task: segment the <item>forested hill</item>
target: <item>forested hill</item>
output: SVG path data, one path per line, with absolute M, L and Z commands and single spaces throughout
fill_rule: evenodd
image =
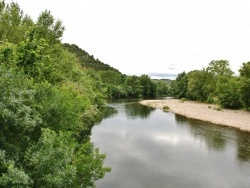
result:
M 93 55 L 88 55 L 90 54 L 79 47 L 75 44 L 71 44 L 65 43 L 64 46 L 67 50 L 75 54 L 79 60 L 80 64 L 84 67 L 94 70 L 99 71 L 105 71 L 109 70 L 117 72 L 120 74 L 123 74 L 120 71 L 114 68 L 109 65 L 102 62 L 98 59 L 95 59 Z
M 97 59 L 95 59 L 93 55 L 88 55 L 90 54 L 79 47 L 75 44 L 71 44 L 65 43 L 64 48 L 72 53 L 77 57 L 79 62 L 81 66 L 87 69 L 88 74 L 94 76 L 96 80 L 101 80 L 102 84 L 102 90 L 104 95 L 108 98 L 153 98 L 157 96 L 164 96 L 168 95 L 168 91 L 167 84 L 164 80 L 153 81 L 148 75 L 136 76 L 130 76 L 123 74 L 118 70 L 114 68 L 109 65 L 104 63 Z

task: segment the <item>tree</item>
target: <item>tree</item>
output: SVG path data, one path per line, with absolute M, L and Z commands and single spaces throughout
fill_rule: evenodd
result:
M 18 4 L 13 2 L 9 4 L 5 4 L 5 2 L 4 1 L 0 1 L 0 41 L 6 41 L 17 44 L 21 41 L 25 39 L 27 30 L 28 29 L 34 25 L 34 24 L 30 17 L 26 15 L 24 15 Z
M 168 91 L 168 87 L 166 83 L 167 82 L 161 81 L 157 81 L 156 84 L 156 88 L 157 96 L 168 96 L 169 92 Z
M 250 78 L 242 78 L 241 82 L 242 80 L 242 82 L 240 90 L 241 92 L 241 97 L 244 107 L 249 110 L 250 106 Z
M 55 20 L 50 11 L 46 10 L 40 14 L 37 21 L 36 26 L 36 33 L 35 31 L 36 36 L 35 37 L 40 39 L 42 38 L 46 40 L 49 44 L 54 44 L 60 42 L 62 36 L 65 29 L 63 25 L 62 27 L 62 22 L 59 20 L 55 21 Z
M 246 62 L 248 63 L 243 63 L 242 67 L 239 69 L 240 75 L 242 77 L 250 78 L 250 62 Z
M 7 157 L 12 157 L 10 158 L 18 161 L 21 156 L 22 159 L 23 153 L 26 149 L 33 141 L 33 134 L 42 123 L 42 120 L 39 113 L 38 113 L 36 104 L 34 98 L 35 90 L 31 89 L 33 83 L 22 74 L 14 71 L 1 65 L 0 66 L 0 122 L 1 126 L 0 133 L 0 143 L 1 149 L 5 149 Z
M 219 77 L 232 77 L 233 75 L 233 73 L 227 60 L 214 60 L 212 61 L 211 61 L 206 69 L 205 69 L 207 73 L 206 80 L 204 86 L 204 92 L 207 97 L 208 102 L 213 103 L 215 99 L 219 93 L 216 92 L 219 90 L 216 90 L 217 80 L 218 82 Z
M 208 73 L 212 73 L 212 75 L 216 77 L 221 76 L 232 76 L 233 74 L 232 70 L 231 69 L 228 61 L 226 60 L 215 60 L 211 61 L 206 69 Z
M 121 84 L 121 74 L 115 71 L 111 70 L 106 70 L 108 71 L 102 71 L 101 74 L 101 78 L 103 83 L 114 85 L 118 85 Z
M 125 81 L 125 85 L 127 92 L 128 97 L 135 98 L 143 97 L 141 96 L 142 90 L 142 86 L 140 85 L 140 81 L 138 76 L 127 76 Z
M 141 75 L 139 79 L 139 83 L 140 83 L 142 89 L 141 92 L 143 93 L 141 93 L 143 97 L 148 98 L 154 98 L 156 95 L 156 84 L 150 79 L 148 75 Z
M 227 108 L 240 108 L 242 107 L 242 103 L 240 89 L 240 79 L 235 77 L 221 76 L 220 76 L 217 82 L 216 88 L 219 100 L 221 105 Z
M 207 98 L 206 94 L 205 96 L 203 88 L 205 83 L 206 77 L 206 72 L 203 70 L 195 70 L 197 71 L 193 71 L 189 73 L 188 74 L 188 85 L 187 89 L 188 95 L 190 99 L 195 100 L 205 101 Z
M 94 182 L 99 179 L 104 177 L 105 173 L 110 171 L 110 169 L 102 166 L 105 155 L 99 154 L 98 150 L 94 150 L 93 145 L 88 142 L 84 144 L 79 144 L 72 136 L 71 132 L 65 132 L 61 131 L 57 133 L 49 129 L 42 129 L 42 134 L 37 144 L 32 146 L 28 151 L 25 157 L 28 165 L 28 169 L 27 170 L 34 181 L 34 187 L 54 188 L 55 187 L 83 187 L 85 188 L 90 187 L 94 187 Z
M 32 186 L 33 182 L 31 178 L 22 170 L 17 168 L 15 162 L 6 158 L 6 153 L 4 150 L 0 150 L 0 170 L 1 174 L 0 179 L 0 187 L 22 188 L 27 188 Z
M 178 98 L 188 98 L 187 92 L 188 82 L 188 77 L 186 73 L 187 72 L 183 72 L 179 74 L 178 75 L 176 79 L 176 80 L 171 83 L 171 87 L 173 91 L 173 95 Z

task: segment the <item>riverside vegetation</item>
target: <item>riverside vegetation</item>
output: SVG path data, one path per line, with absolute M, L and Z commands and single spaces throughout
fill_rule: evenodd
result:
M 176 80 L 168 88 L 164 82 L 159 81 L 155 82 L 146 75 L 138 76 L 128 76 L 123 74 L 116 69 L 103 63 L 74 44 L 63 44 L 61 41 L 64 30 L 61 20 L 56 20 L 48 10 L 42 12 L 35 22 L 19 8 L 17 3 L 6 4 L 4 1 L 0 0 L 0 175 L 0 187 L 16 187 L 20 188 L 33 187 L 95 187 L 95 182 L 112 169 L 103 166 L 105 154 L 100 154 L 90 141 L 91 129 L 95 122 L 100 121 L 105 110 L 104 106 L 106 98 L 152 98 L 164 95 L 173 95 L 180 98 L 186 98 L 194 100 L 207 100 L 211 102 L 218 100 L 224 105 L 230 107 L 250 107 L 250 98 L 250 63 L 243 64 L 240 77 L 235 77 L 228 68 L 228 61 L 213 61 L 206 70 L 195 71 L 179 74 Z M 217 64 L 226 66 L 217 68 Z
M 142 97 L 148 98 L 166 94 L 167 90 L 166 84 L 160 82 L 154 83 L 147 75 L 137 76 L 128 76 L 94 58 L 76 45 L 65 44 L 61 42 L 64 30 L 61 20 L 55 20 L 50 11 L 46 10 L 40 14 L 37 21 L 33 21 L 28 15 L 24 14 L 18 4 L 13 2 L 8 4 L 0 0 L 0 131 L 0 187 L 16 187 L 20 188 L 33 187 L 95 187 L 95 181 L 103 177 L 111 168 L 102 166 L 106 154 L 100 154 L 90 141 L 91 127 L 104 116 L 105 108 L 104 109 L 105 99 L 110 98 L 131 97 L 135 98 Z
M 233 109 L 245 108 L 246 110 L 250 110 L 250 62 L 243 63 L 239 70 L 240 76 L 235 76 L 231 69 L 228 60 L 214 60 L 216 61 L 211 61 L 207 67 L 201 70 L 195 70 L 187 73 L 185 72 L 178 74 L 176 80 L 171 83 L 171 89 L 172 96 L 179 98 L 183 101 L 187 99 L 192 100 L 219 104 L 223 107 Z M 218 110 L 222 110 L 219 107 Z

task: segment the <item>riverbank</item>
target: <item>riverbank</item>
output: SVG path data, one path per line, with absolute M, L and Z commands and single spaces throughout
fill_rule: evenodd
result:
M 145 100 L 140 102 L 141 104 L 149 106 L 160 109 L 163 109 L 164 106 L 168 106 L 170 111 L 177 114 L 185 116 L 189 118 L 200 120 L 213 123 L 215 124 L 227 126 L 250 132 L 250 112 L 249 112 L 242 110 L 236 110 L 222 109 L 217 110 L 219 106 L 208 104 L 195 102 L 193 101 L 183 101 L 176 99 L 172 99 L 168 100 Z

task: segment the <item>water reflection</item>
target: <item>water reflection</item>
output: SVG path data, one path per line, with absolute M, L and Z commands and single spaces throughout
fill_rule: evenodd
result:
M 223 127 L 212 124 L 207 122 L 203 122 L 198 120 L 189 119 L 183 116 L 175 114 L 175 118 L 178 123 L 178 125 L 183 125 L 186 127 L 188 127 L 191 134 L 195 139 L 199 139 L 202 142 L 206 143 L 209 149 L 219 150 L 223 150 L 226 146 L 227 140 L 226 141 L 227 137 L 226 138 L 225 133 L 226 131 L 229 135 L 228 129 L 227 129 Z
M 102 120 L 108 118 L 113 117 L 116 113 L 117 115 L 118 111 L 114 106 L 110 105 L 105 105 L 101 111 L 101 114 L 97 117 L 99 118 L 95 120 L 95 123 L 96 125 L 102 122 Z
M 238 133 L 237 142 L 237 156 L 238 158 L 241 162 L 250 161 L 250 137 L 248 133 Z
M 92 140 L 96 146 L 100 148 L 101 152 L 107 153 L 106 166 L 110 166 L 113 170 L 105 178 L 97 182 L 97 188 L 126 188 L 131 187 L 136 188 L 167 187 L 191 187 L 204 188 L 217 187 L 221 188 L 236 187 L 249 187 L 250 183 L 250 152 L 249 133 L 243 134 L 237 130 L 191 120 L 171 113 L 164 113 L 160 110 L 145 109 L 148 108 L 138 104 L 121 102 L 123 103 L 111 103 L 117 109 L 117 113 L 103 120 L 99 126 L 95 126 L 92 131 Z
M 151 112 L 152 112 L 156 109 L 149 107 L 148 107 L 140 104 L 136 102 L 132 102 L 134 103 L 129 103 L 124 106 L 126 110 L 127 111 L 125 111 L 128 118 L 132 118 L 133 119 L 138 118 L 147 119 Z

